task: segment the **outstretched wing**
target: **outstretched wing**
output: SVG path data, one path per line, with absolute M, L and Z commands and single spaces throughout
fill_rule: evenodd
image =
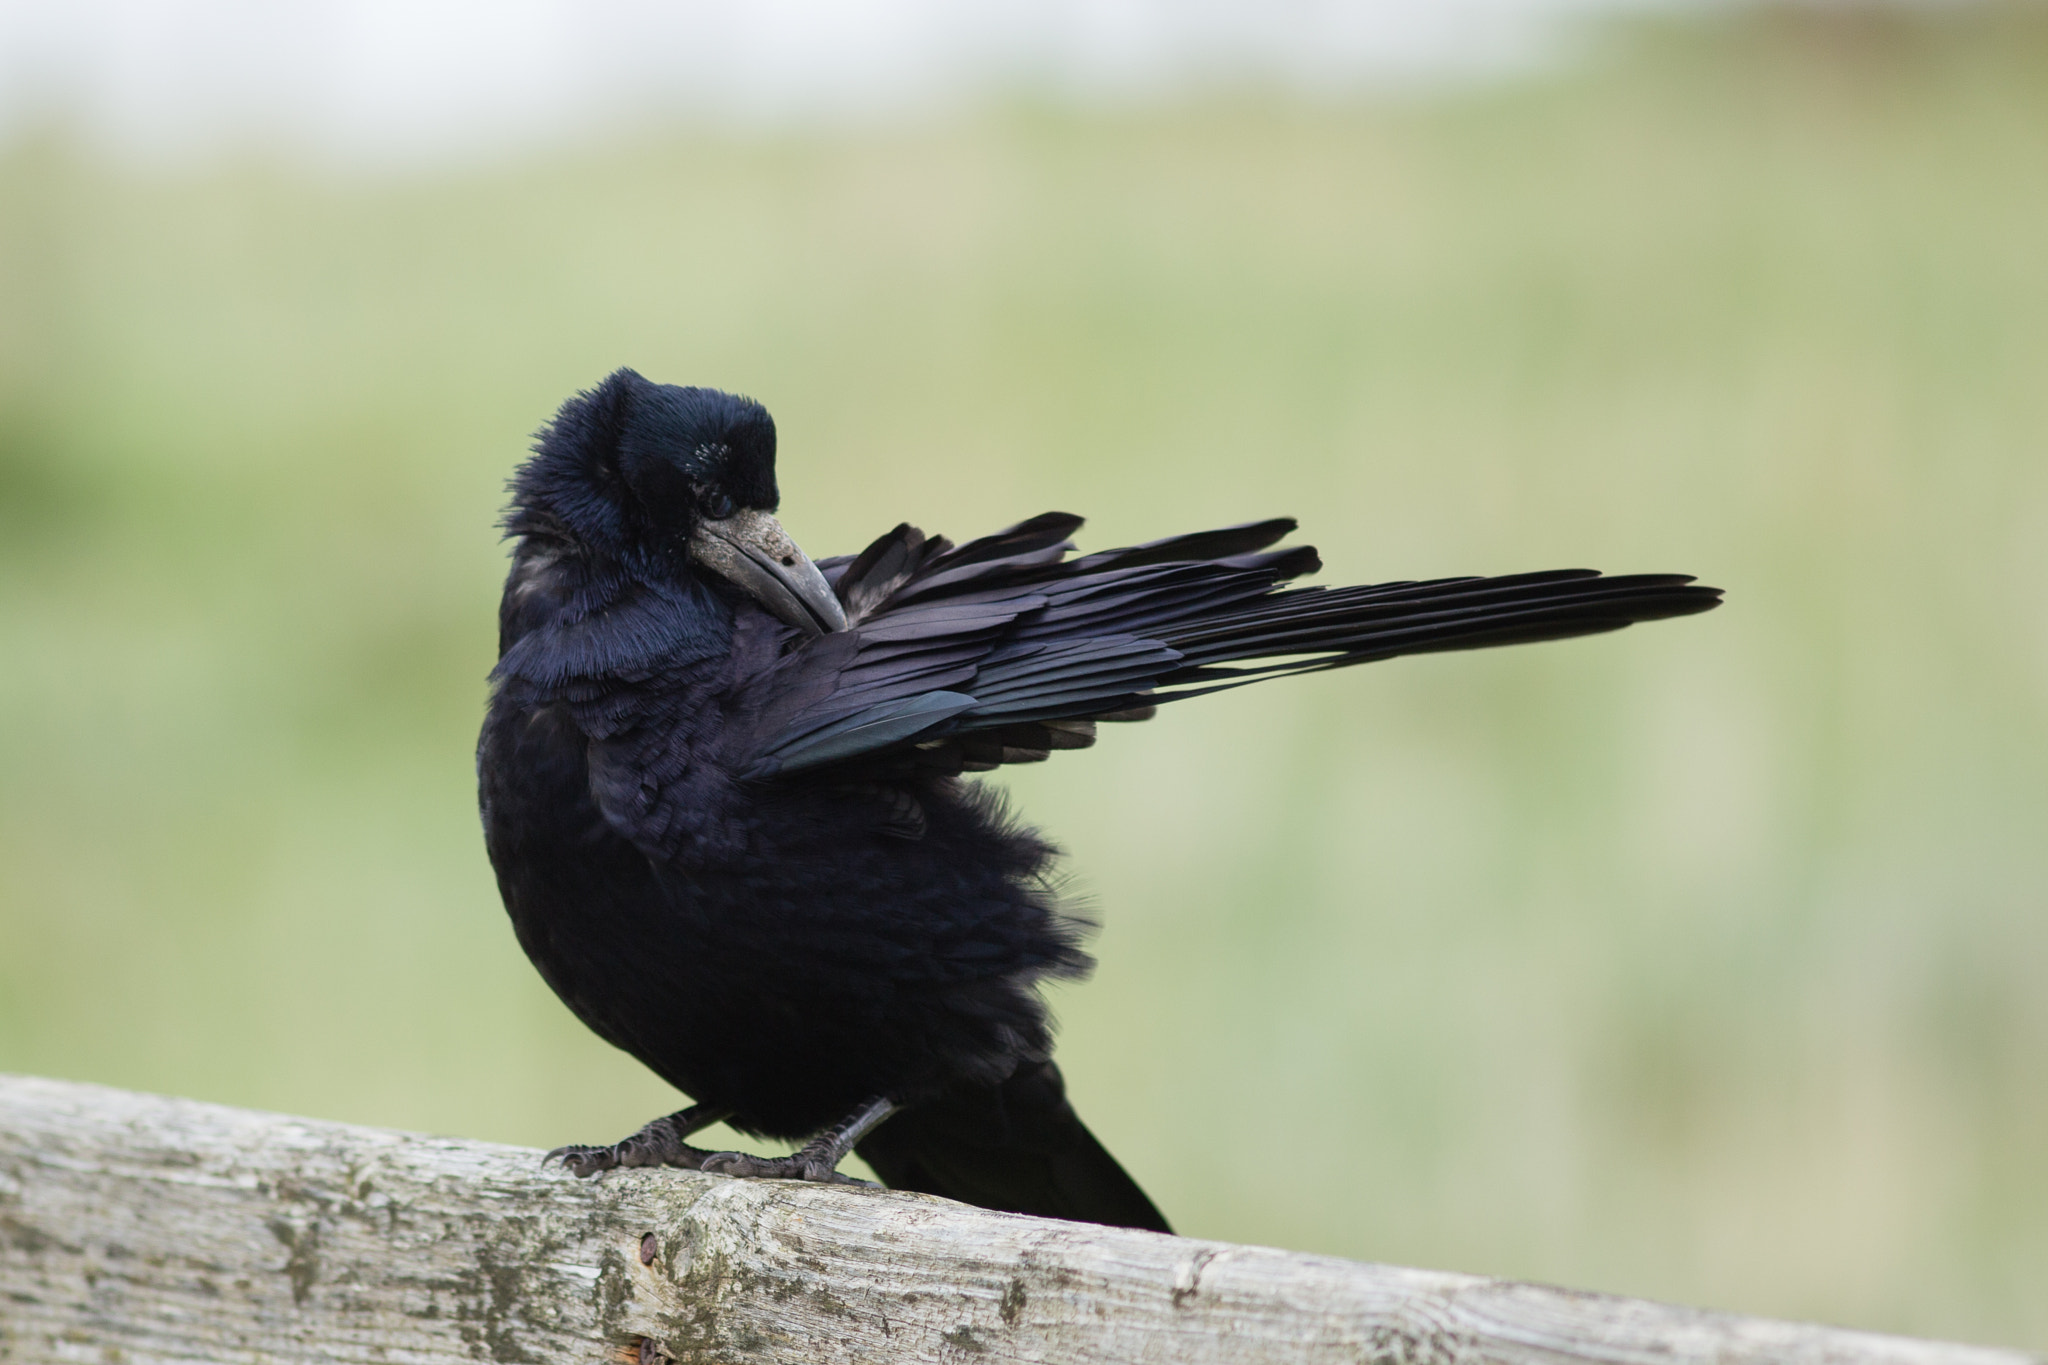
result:
M 1146 719 L 1159 705 L 1285 674 L 1319 671 L 1408 654 L 1556 639 L 1617 629 L 1636 621 L 1695 613 L 1716 606 L 1720 594 L 1681 575 L 1603 576 L 1587 569 L 1334 588 L 1281 586 L 1321 566 L 1312 547 L 1270 548 L 1296 526 L 1281 518 L 1068 559 L 1080 517 L 1052 512 L 960 547 L 901 525 L 856 557 L 819 563 L 847 611 L 849 629 L 788 647 L 760 682 L 763 701 L 742 741 L 743 774 L 758 780 L 854 762 L 909 770 L 978 771 L 1092 743 L 1095 721 Z

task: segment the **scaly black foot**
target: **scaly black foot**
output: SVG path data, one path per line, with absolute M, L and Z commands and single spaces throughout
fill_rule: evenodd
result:
M 688 1136 L 729 1116 L 729 1109 L 700 1104 L 649 1122 L 636 1133 L 610 1146 L 569 1145 L 553 1149 L 543 1159 L 543 1164 L 557 1160 L 576 1177 L 588 1177 L 616 1167 L 649 1167 L 665 1165 L 700 1170 L 705 1159 L 717 1154 L 687 1145 Z
M 898 1104 L 886 1098 L 876 1098 L 837 1125 L 820 1132 L 795 1153 L 783 1158 L 764 1158 L 737 1152 L 705 1154 L 698 1167 L 704 1171 L 746 1177 L 797 1179 L 828 1183 L 868 1184 L 837 1172 L 836 1167 L 862 1138 L 898 1110 Z

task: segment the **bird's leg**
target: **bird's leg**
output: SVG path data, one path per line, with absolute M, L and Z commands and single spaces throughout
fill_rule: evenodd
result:
M 684 1139 L 730 1115 L 730 1108 L 698 1104 L 647 1123 L 636 1133 L 610 1146 L 570 1145 L 556 1148 L 544 1157 L 545 1162 L 559 1159 L 566 1170 L 579 1177 L 587 1177 L 615 1167 L 648 1167 L 666 1165 L 698 1170 L 711 1152 L 689 1146 Z
M 902 1107 L 884 1096 L 870 1100 L 848 1118 L 815 1134 L 801 1149 L 784 1158 L 763 1158 L 736 1152 L 709 1154 L 699 1168 L 705 1171 L 739 1176 L 798 1179 L 834 1183 L 864 1183 L 838 1172 L 836 1167 L 863 1137 Z

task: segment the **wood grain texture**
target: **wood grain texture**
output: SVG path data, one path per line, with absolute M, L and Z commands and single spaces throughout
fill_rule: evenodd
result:
M 59 1081 L 0 1076 L 0 1361 L 147 1365 L 151 1362 L 726 1362 L 1373 1362 L 1789 1362 L 1795 1365 L 2048 1365 L 2044 1357 L 1732 1316 L 1531 1285 L 990 1213 L 918 1195 L 666 1172 L 614 1172 L 591 1184 L 541 1166 L 535 1151 L 291 1118 Z

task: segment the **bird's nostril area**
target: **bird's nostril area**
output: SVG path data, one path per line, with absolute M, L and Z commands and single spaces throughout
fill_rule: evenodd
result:
M 795 559 L 791 556 L 784 556 L 781 560 L 782 564 L 787 567 L 793 567 Z

